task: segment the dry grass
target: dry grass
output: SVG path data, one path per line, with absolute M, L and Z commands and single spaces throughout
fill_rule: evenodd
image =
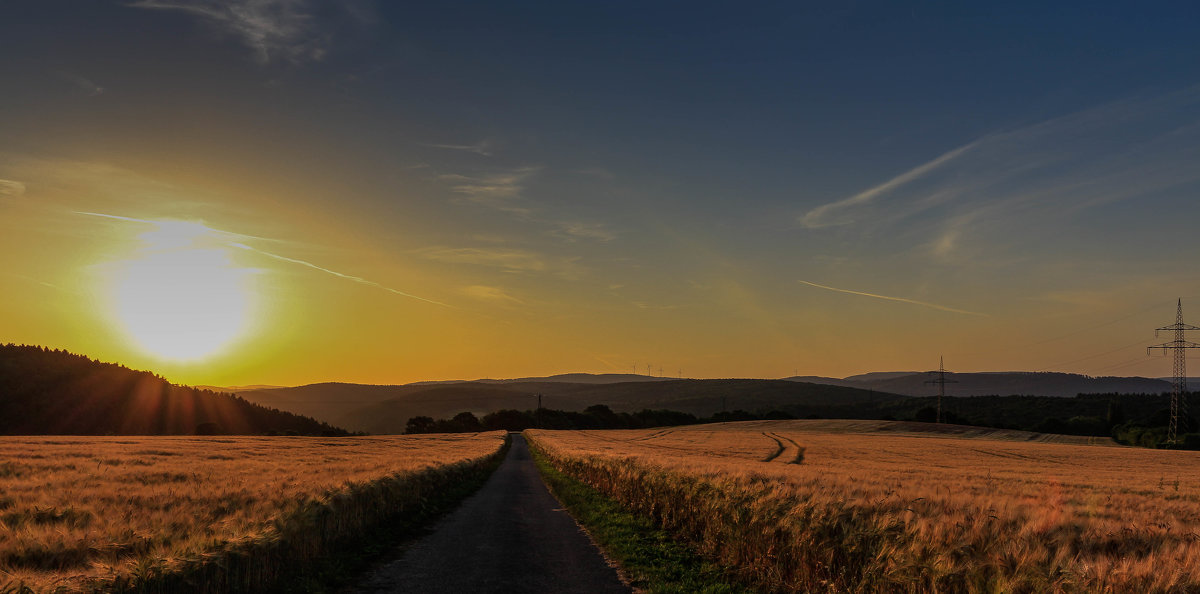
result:
M 106 438 L 40 437 L 0 438 L 0 585 L 12 589 L 22 585 L 38 590 L 120 589 L 171 590 L 169 575 L 203 577 L 207 591 L 253 589 L 278 577 L 270 564 L 318 554 L 322 548 L 402 505 L 419 505 L 443 481 L 474 468 L 502 448 L 504 432 L 477 434 L 328 438 L 280 437 L 120 437 Z M 256 575 L 219 575 L 222 567 Z
M 532 440 L 559 468 L 657 520 L 762 589 L 778 591 L 891 592 L 1200 591 L 1200 453 L 1086 445 L 1087 438 L 1055 438 L 1019 432 L 976 432 L 902 423 L 842 421 L 779 421 L 705 425 L 665 430 L 571 432 L 530 430 Z

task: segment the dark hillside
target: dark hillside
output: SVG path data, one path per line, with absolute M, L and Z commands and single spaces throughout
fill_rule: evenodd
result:
M 842 406 L 900 397 L 861 389 L 775 380 L 730 379 L 726 380 L 677 380 L 596 384 L 541 382 L 494 384 L 469 383 L 429 386 L 413 391 L 410 386 L 387 388 L 394 397 L 383 400 L 374 400 L 385 387 L 339 385 L 320 390 L 310 387 L 269 391 L 300 406 L 302 398 L 317 400 L 330 412 L 329 420 L 352 429 L 380 433 L 402 433 L 409 418 L 419 416 L 442 418 L 466 411 L 480 415 L 503 409 L 528 410 L 537 407 L 537 395 L 541 394 L 543 407 L 578 412 L 592 405 L 603 404 L 618 412 L 633 412 L 648 409 L 670 409 L 702 416 L 712 415 L 724 409 L 767 410 L 802 404 Z M 344 413 L 333 412 L 338 405 L 344 407 Z M 258 393 L 246 395 L 256 399 Z M 370 404 L 353 406 L 364 401 Z
M 0 346 L 0 434 L 17 435 L 46 434 L 95 435 L 187 435 L 199 433 L 260 434 L 271 432 L 305 434 L 345 434 L 342 430 L 309 418 L 259 406 L 233 395 L 174 385 L 151 373 L 93 360 L 61 350 L 8 344 Z
M 567 408 L 581 410 L 587 406 L 598 403 L 606 404 L 615 410 L 668 409 L 707 416 L 725 409 L 756 410 L 778 408 L 794 404 L 817 405 L 847 405 L 873 402 L 898 396 L 865 389 L 779 380 L 751 379 L 719 379 L 703 380 L 686 379 L 651 382 L 634 382 L 600 385 L 562 384 L 508 384 L 509 388 L 546 394 L 545 405 L 554 408 Z
M 379 434 L 402 433 L 408 420 L 414 416 L 447 417 L 463 411 L 471 411 L 481 415 L 487 412 L 504 409 L 532 409 L 536 407 L 536 394 L 498 386 L 467 383 L 433 387 L 427 385 L 425 390 L 404 393 L 403 395 L 349 411 L 335 418 L 341 423 L 358 430 Z

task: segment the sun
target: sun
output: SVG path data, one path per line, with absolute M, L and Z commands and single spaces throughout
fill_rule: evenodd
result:
M 129 258 L 108 267 L 113 315 L 130 339 L 142 350 L 161 359 L 177 361 L 198 361 L 215 355 L 226 349 L 246 331 L 250 317 L 253 293 L 251 286 L 252 270 L 239 266 L 234 262 L 230 248 L 222 241 L 224 234 L 199 223 L 179 221 L 153 221 L 154 228 L 139 235 L 143 246 Z

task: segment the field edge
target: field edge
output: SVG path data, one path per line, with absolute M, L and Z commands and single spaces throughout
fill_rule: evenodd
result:
M 609 559 L 616 563 L 638 591 L 652 593 L 688 593 L 725 594 L 754 592 L 730 579 L 728 570 L 700 555 L 690 546 L 681 542 L 670 533 L 655 526 L 651 521 L 582 481 L 560 470 L 534 439 L 525 433 L 531 456 L 543 480 L 554 496 L 587 531 Z
M 167 594 L 177 592 L 212 594 L 235 592 L 334 592 L 351 582 L 384 555 L 415 536 L 430 523 L 453 508 L 482 485 L 503 460 L 512 441 L 506 434 L 491 453 L 472 459 L 388 475 L 364 483 L 345 483 L 342 488 L 299 502 L 294 510 L 275 520 L 275 528 L 269 535 L 249 541 L 218 543 L 199 554 L 185 558 L 131 560 L 126 570 L 78 583 L 71 591 Z M 23 582 L 0 579 L 0 592 L 31 593 L 42 591 Z

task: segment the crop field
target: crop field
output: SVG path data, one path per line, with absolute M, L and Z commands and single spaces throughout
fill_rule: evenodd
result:
M 322 438 L 290 437 L 0 437 L 0 591 L 27 588 L 37 591 L 94 589 L 168 591 L 184 588 L 203 591 L 256 590 L 273 583 L 288 567 L 320 555 L 388 514 L 418 509 L 448 485 L 478 474 L 487 461 L 499 453 L 506 439 L 503 431 L 479 434 Z
M 1200 453 L 1118 447 L 1108 440 L 885 421 L 754 421 L 651 430 L 605 431 L 527 431 L 531 441 L 556 467 L 645 515 L 763 591 L 894 592 L 1167 592 L 1200 590 Z

